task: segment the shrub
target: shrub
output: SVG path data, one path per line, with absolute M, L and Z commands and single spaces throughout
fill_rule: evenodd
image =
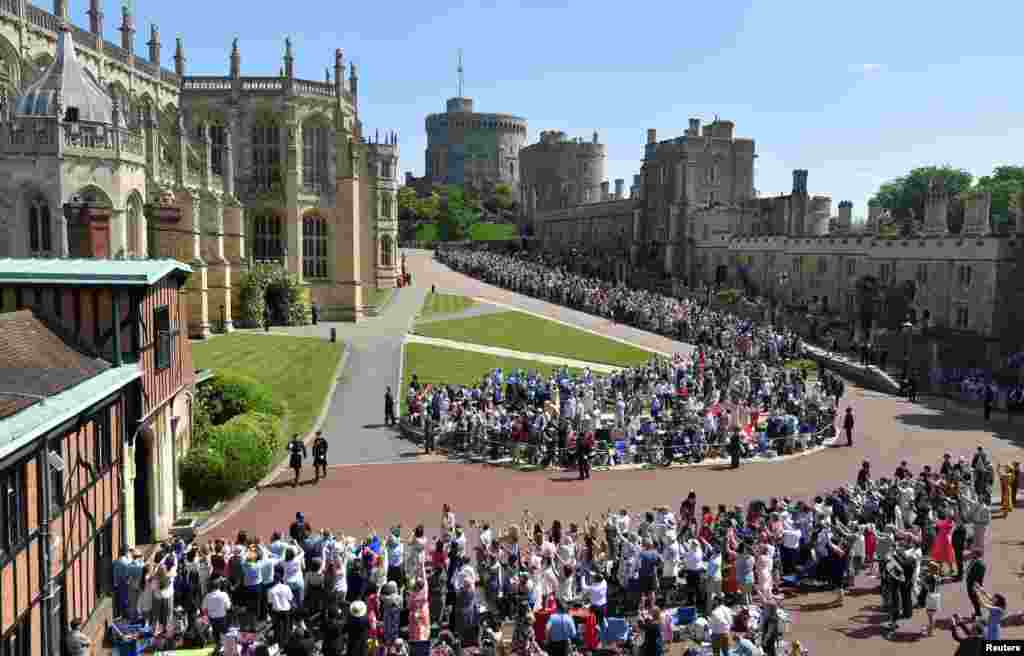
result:
M 281 402 L 275 400 L 268 388 L 249 378 L 233 374 L 219 374 L 200 389 L 201 404 L 209 414 L 210 422 L 215 426 L 223 425 L 235 417 L 248 413 L 257 413 L 281 417 L 285 415 L 286 406 Z
M 192 504 L 210 505 L 214 502 L 236 495 L 252 487 L 269 472 L 286 445 L 281 418 L 274 415 L 255 412 L 248 412 L 234 417 L 223 424 L 212 427 L 203 443 L 195 445 L 182 462 L 179 479 L 187 500 Z

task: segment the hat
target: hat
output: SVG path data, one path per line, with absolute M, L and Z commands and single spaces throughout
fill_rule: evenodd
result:
M 367 607 L 365 603 L 361 601 L 354 601 L 350 606 L 349 610 L 351 616 L 357 618 L 361 618 L 365 616 L 367 612 Z

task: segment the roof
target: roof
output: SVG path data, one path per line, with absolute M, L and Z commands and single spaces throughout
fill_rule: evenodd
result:
M 29 310 L 0 314 L 0 400 L 0 418 L 7 417 L 37 403 L 43 398 L 59 393 L 110 368 L 109 362 L 88 355 L 67 343 Z
M 30 310 L 0 314 L 0 394 L 0 457 L 4 457 L 34 439 L 54 429 L 142 375 L 141 367 L 137 364 L 115 367 L 67 342 Z
M 58 32 L 56 57 L 39 79 L 32 83 L 16 101 L 14 113 L 18 116 L 40 116 L 55 117 L 60 109 L 74 107 L 78 109 L 80 121 L 100 123 L 113 125 L 113 100 L 88 70 L 78 61 L 70 27 L 65 23 Z
M 189 266 L 172 259 L 100 259 L 0 258 L 0 284 L 55 284 L 88 286 L 95 285 L 150 286 L 172 273 L 177 272 L 187 274 L 193 271 Z

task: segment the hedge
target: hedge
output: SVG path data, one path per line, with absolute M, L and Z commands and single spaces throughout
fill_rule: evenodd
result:
M 257 413 L 283 417 L 285 413 L 285 404 L 275 400 L 269 388 L 248 377 L 232 374 L 219 374 L 202 388 L 200 393 L 213 425 L 220 425 L 239 415 L 247 413 Z
M 287 443 L 284 433 L 281 419 L 272 415 L 252 412 L 236 416 L 223 424 L 212 428 L 205 442 L 191 449 L 181 465 L 179 479 L 189 505 L 209 506 L 216 502 L 238 494 L 254 486 L 268 473 Z
M 275 401 L 266 387 L 244 376 L 223 374 L 200 387 L 195 406 L 195 421 L 191 448 L 179 467 L 179 481 L 189 507 L 210 507 L 215 503 L 238 494 L 252 487 L 268 473 L 286 446 L 283 421 L 288 409 L 284 403 Z

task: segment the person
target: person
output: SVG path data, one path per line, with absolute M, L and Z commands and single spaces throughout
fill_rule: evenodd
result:
M 761 635 L 762 648 L 765 656 L 776 656 L 777 647 L 782 635 L 782 631 L 778 609 L 778 605 L 776 601 L 771 601 L 766 604 L 762 614 L 760 635 Z
M 847 407 L 843 423 L 843 429 L 846 435 L 847 441 L 847 446 L 852 447 L 853 445 L 853 438 L 852 436 L 855 423 L 853 412 L 851 407 Z
M 987 385 L 985 389 L 984 404 L 983 408 L 984 410 L 984 419 L 986 422 L 990 420 L 995 399 L 995 395 L 991 385 Z
M 549 619 L 546 627 L 547 643 L 547 651 L 550 656 L 568 656 L 570 643 L 576 639 L 577 631 L 575 623 L 562 603 L 558 601 L 556 611 Z
M 314 656 L 317 652 L 316 645 L 311 635 L 304 628 L 298 628 L 292 635 L 283 649 L 283 656 Z
M 981 615 L 981 605 L 977 590 L 983 586 L 987 569 L 980 552 L 974 550 L 973 554 L 974 558 L 968 567 L 965 578 L 965 583 L 968 596 L 974 610 L 973 619 L 977 620 Z
M 294 594 L 291 587 L 285 583 L 285 574 L 283 565 L 276 565 L 274 575 L 275 583 L 268 591 L 268 604 L 273 622 L 273 629 L 276 643 L 283 646 L 291 632 L 292 611 L 294 610 Z
M 597 570 L 593 575 L 591 584 L 583 586 L 583 590 L 589 598 L 591 610 L 594 615 L 599 632 L 603 629 L 606 614 L 608 598 L 608 591 L 607 582 L 603 574 Z
M 742 448 L 739 431 L 737 430 L 733 432 L 729 447 L 731 458 L 731 469 L 738 469 L 740 466 L 740 459 Z
M 387 426 L 392 426 L 396 423 L 395 410 L 395 400 L 390 385 L 386 389 L 384 402 L 385 424 Z
M 305 542 L 307 530 L 303 512 L 297 512 L 295 520 L 289 528 L 289 535 L 294 542 L 298 543 Z M 274 554 L 279 558 L 283 558 L 286 549 L 286 545 L 278 539 L 272 544 L 279 546 L 279 553 Z
M 999 465 L 998 469 L 1000 481 L 1001 503 L 1001 509 L 1004 516 L 1009 515 L 1012 511 L 1014 504 L 1012 497 L 1012 487 L 1014 472 L 1014 468 L 1008 465 Z
M 228 594 L 222 590 L 222 582 L 219 578 L 211 582 L 210 592 L 205 597 L 202 603 L 202 609 L 206 614 L 212 630 L 215 644 L 219 645 L 222 637 L 225 633 L 227 628 L 227 616 L 231 606 L 231 600 Z
M 640 625 L 644 638 L 641 652 L 643 656 L 663 656 L 664 651 L 663 626 L 663 617 L 661 609 L 654 607 L 650 613 L 642 616 L 640 621 Z
M 342 656 L 343 652 L 343 647 L 344 625 L 341 620 L 338 608 L 334 606 L 329 606 L 327 610 L 327 615 L 322 634 L 322 646 L 323 656 Z
M 315 483 L 322 477 L 326 478 L 327 474 L 327 465 L 328 443 L 326 439 L 322 436 L 322 431 L 317 431 L 312 447 L 312 451 L 315 476 Z
M 69 656 L 88 656 L 91 645 L 91 640 L 82 631 L 82 621 L 76 618 L 70 622 L 70 630 L 65 640 L 67 649 Z
M 590 453 L 593 446 L 593 442 L 594 438 L 593 433 L 588 431 L 586 434 L 577 439 L 577 456 L 580 480 L 585 480 L 590 478 Z
M 725 604 L 724 597 L 719 596 L 709 618 L 709 623 L 711 635 L 711 641 L 713 656 L 728 656 L 730 650 L 731 632 L 734 620 L 732 610 Z
M 983 653 L 983 639 L 974 622 L 969 622 L 964 620 L 957 614 L 953 614 L 952 618 L 951 631 L 952 637 L 959 644 L 954 656 L 973 656 Z M 959 634 L 962 629 L 963 635 Z
M 965 552 L 967 541 L 967 530 L 965 521 L 957 521 L 952 533 L 952 544 L 956 568 L 954 579 L 956 581 L 962 580 L 964 574 Z
M 926 601 L 925 606 L 928 619 L 928 623 L 924 633 L 930 637 L 934 635 L 935 621 L 936 614 L 941 611 L 941 592 L 939 588 L 939 580 L 937 576 L 933 574 L 927 577 L 925 582 L 926 596 Z
M 298 433 L 295 433 L 288 446 L 288 450 L 290 454 L 289 461 L 289 466 L 293 469 L 294 473 L 293 487 L 297 487 L 300 477 L 303 461 L 307 455 L 307 450 Z
M 942 565 L 948 565 L 951 572 L 956 561 L 956 556 L 952 536 L 954 528 L 954 521 L 943 516 L 936 524 L 937 533 L 933 542 L 930 554 L 931 560 L 939 565 L 941 574 Z
M 984 633 L 985 640 L 990 641 L 997 641 L 1001 639 L 1001 624 L 1006 612 L 1007 604 L 1005 597 L 1001 594 L 989 595 L 979 583 L 975 588 L 975 594 L 981 603 L 981 606 L 989 611 L 989 616 L 986 622 Z
M 370 627 L 367 615 L 367 606 L 363 601 L 357 600 L 352 602 L 349 608 L 349 618 L 345 626 L 345 632 L 347 639 L 347 656 L 368 656 L 368 643 L 370 635 Z

